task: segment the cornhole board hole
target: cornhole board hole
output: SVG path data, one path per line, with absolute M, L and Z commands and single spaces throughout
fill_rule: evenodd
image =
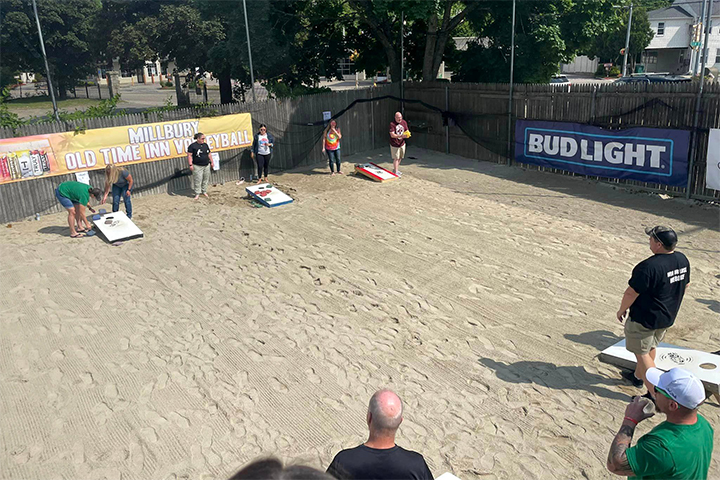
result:
M 384 182 L 398 179 L 399 177 L 392 172 L 373 163 L 367 163 L 363 164 L 355 164 L 355 171 L 376 181 L 380 182 Z
M 720 391 L 720 355 L 717 355 L 676 346 L 664 343 L 660 343 L 657 349 L 655 361 L 657 368 L 666 371 L 672 368 L 680 367 L 689 371 L 701 380 L 705 387 L 706 391 L 718 395 Z M 625 348 L 625 341 L 624 339 L 602 351 L 599 356 L 600 361 L 625 368 L 634 370 L 636 365 L 636 356 Z
M 143 237 L 143 232 L 128 218 L 124 212 L 119 211 L 117 212 L 103 214 L 96 220 L 93 215 L 93 224 L 107 240 L 111 243 Z
M 246 187 L 247 193 L 253 198 L 267 207 L 276 207 L 282 205 L 288 204 L 293 202 L 293 198 L 289 196 L 270 184 L 260 184 Z

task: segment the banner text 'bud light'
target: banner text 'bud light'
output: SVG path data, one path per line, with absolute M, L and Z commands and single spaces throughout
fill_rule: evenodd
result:
M 516 144 L 515 159 L 519 162 L 561 169 L 584 175 L 633 180 L 682 187 L 687 186 L 689 131 L 649 128 L 635 128 L 619 130 L 607 130 L 591 126 L 573 123 L 517 120 L 516 125 Z

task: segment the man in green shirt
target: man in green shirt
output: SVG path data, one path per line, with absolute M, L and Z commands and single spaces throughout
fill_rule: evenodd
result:
M 698 414 L 698 408 L 706 399 L 703 383 L 689 372 L 680 368 L 674 368 L 665 373 L 656 368 L 649 368 L 646 373 L 646 380 L 654 386 L 656 409 L 667 416 L 666 420 L 640 439 L 634 447 L 630 447 L 635 428 L 638 423 L 652 416 L 655 412 L 647 413 L 643 410 L 646 400 L 642 397 L 635 397 L 627 407 L 622 425 L 612 443 L 607 462 L 608 469 L 615 474 L 640 479 L 672 479 L 707 480 L 713 448 L 713 429 L 704 417 Z

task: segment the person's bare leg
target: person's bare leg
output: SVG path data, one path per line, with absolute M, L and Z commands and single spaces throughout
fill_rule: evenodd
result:
M 646 379 L 646 373 L 648 369 L 655 366 L 654 358 L 656 353 L 656 349 L 652 349 L 648 354 L 636 354 L 637 362 L 635 372 L 635 376 L 640 379 L 642 379 L 648 391 L 652 396 L 653 392 L 653 387 Z
M 398 174 L 400 159 L 398 158 L 394 158 L 393 161 L 393 173 L 397 175 Z
M 76 236 L 77 232 L 75 227 L 76 217 L 76 213 L 74 208 L 70 208 L 72 209 L 67 209 L 68 213 L 68 223 L 70 231 L 71 236 Z

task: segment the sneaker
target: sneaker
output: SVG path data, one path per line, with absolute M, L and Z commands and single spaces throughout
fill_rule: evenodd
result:
M 644 384 L 643 380 L 637 378 L 634 373 L 633 371 L 625 370 L 621 371 L 621 376 L 632 383 L 632 385 L 639 388 L 643 386 Z

